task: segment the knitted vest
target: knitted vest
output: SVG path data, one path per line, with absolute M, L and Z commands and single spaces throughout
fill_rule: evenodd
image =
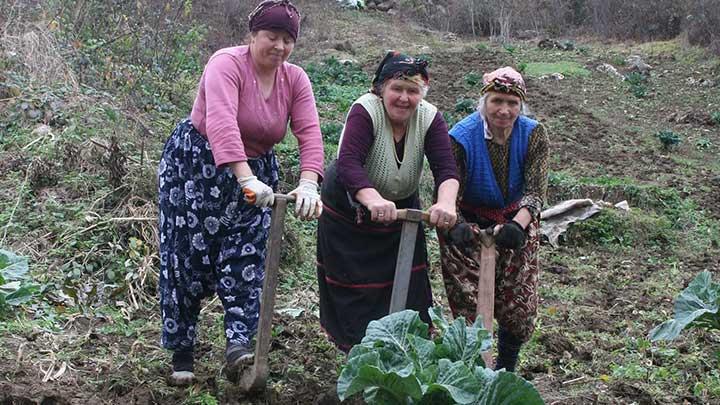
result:
M 396 201 L 409 197 L 416 192 L 418 188 L 423 166 L 425 136 L 437 113 L 437 107 L 423 100 L 419 103 L 415 112 L 409 119 L 405 140 L 402 164 L 398 167 L 396 160 L 395 145 L 391 126 L 381 99 L 376 95 L 369 93 L 360 97 L 355 103 L 362 105 L 369 114 L 373 122 L 374 134 L 374 140 L 367 157 L 365 166 L 369 179 L 379 193 L 386 199 Z
M 463 199 L 464 203 L 475 206 L 501 209 L 508 206 L 521 198 L 525 190 L 524 166 L 529 140 L 532 132 L 539 122 L 523 116 L 519 116 L 514 124 L 510 138 L 509 176 L 508 195 L 504 199 L 501 187 L 497 183 L 484 136 L 484 124 L 480 114 L 475 112 L 458 123 L 450 130 L 450 135 L 465 149 L 467 174 L 466 183 Z

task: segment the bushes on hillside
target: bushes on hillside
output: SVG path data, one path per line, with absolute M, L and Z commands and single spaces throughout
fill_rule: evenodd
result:
M 434 28 L 459 33 L 498 37 L 505 42 L 510 36 L 545 35 L 589 34 L 620 39 L 655 40 L 674 38 L 686 30 L 690 44 L 706 45 L 720 54 L 720 35 L 715 28 L 720 24 L 720 2 L 712 0 L 693 0 L 686 2 L 671 0 L 638 0 L 630 2 L 623 0 L 450 0 L 441 3 L 431 0 L 400 0 L 401 10 Z
M 707 47 L 716 54 L 720 55 L 720 32 L 717 27 L 720 26 L 720 2 L 713 0 L 692 0 L 687 7 L 687 23 L 686 30 L 689 43 L 695 45 L 699 45 Z

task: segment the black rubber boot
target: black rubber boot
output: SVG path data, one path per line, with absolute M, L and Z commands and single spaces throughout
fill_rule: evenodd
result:
M 194 381 L 194 357 L 192 349 L 182 350 L 174 351 L 172 357 L 172 373 L 169 379 L 169 384 L 176 386 L 186 386 L 192 384 Z
M 228 344 L 226 347 L 225 361 L 226 359 L 225 370 L 225 374 L 229 381 L 233 382 L 237 382 L 240 376 L 240 372 L 246 367 L 252 364 L 254 360 L 254 352 L 252 347 L 235 344 Z
M 518 359 L 520 349 L 523 342 L 501 326 L 498 331 L 498 355 L 495 368 L 496 371 L 504 368 L 507 371 L 514 372 Z

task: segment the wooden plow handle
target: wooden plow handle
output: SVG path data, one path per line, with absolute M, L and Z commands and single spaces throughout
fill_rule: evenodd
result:
M 294 195 L 280 194 L 276 193 L 267 246 L 267 254 L 265 262 L 265 277 L 261 297 L 260 310 L 255 348 L 254 363 L 243 371 L 239 381 L 240 389 L 246 392 L 265 389 L 266 384 L 269 373 L 268 363 L 271 335 L 272 323 L 278 279 L 280 256 L 282 245 L 282 237 L 287 204 L 296 200 Z

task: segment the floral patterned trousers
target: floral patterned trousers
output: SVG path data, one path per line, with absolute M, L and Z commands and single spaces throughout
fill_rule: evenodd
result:
M 498 248 L 495 273 L 495 292 L 494 313 L 499 325 L 524 342 L 530 338 L 534 330 L 538 303 L 537 291 L 539 275 L 538 250 L 540 242 L 539 237 L 539 223 L 537 219 L 528 225 L 526 244 L 520 249 L 514 250 Z M 469 320 L 475 320 L 476 312 L 481 245 L 478 239 L 470 248 L 459 248 L 441 239 L 441 258 L 443 278 L 453 316 L 463 316 Z M 476 223 L 471 226 L 477 227 Z
M 188 349 L 194 346 L 196 335 L 196 326 L 202 300 L 217 293 L 225 309 L 224 326 L 228 343 L 248 345 L 257 329 L 267 241 L 272 209 L 262 209 L 245 203 L 241 188 L 229 167 L 217 169 L 208 142 L 187 119 L 177 126 L 165 145 L 158 169 L 159 199 L 160 268 L 159 287 L 163 326 L 161 342 L 165 348 L 173 350 Z M 247 160 L 257 178 L 276 189 L 278 181 L 278 168 L 274 153 L 271 151 L 261 157 Z

